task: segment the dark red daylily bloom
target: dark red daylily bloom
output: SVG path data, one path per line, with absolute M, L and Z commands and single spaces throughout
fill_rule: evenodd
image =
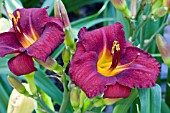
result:
M 79 33 L 79 40 L 77 44 L 77 49 L 74 56 L 72 61 L 70 64 L 70 68 L 69 73 L 72 81 L 78 86 L 86 93 L 89 98 L 91 98 L 103 93 L 105 98 L 124 98 L 128 97 L 130 93 L 132 88 L 146 88 L 154 86 L 158 75 L 160 71 L 159 69 L 160 67 L 159 63 L 149 54 L 138 48 L 131 46 L 127 41 L 126 43 L 124 34 L 123 27 L 120 23 L 117 23 L 112 25 L 105 27 L 92 31 L 88 31 L 84 28 L 81 29 Z
M 14 74 L 19 76 L 20 75 L 27 74 L 31 72 L 36 71 L 36 69 L 34 66 L 33 58 L 41 59 L 44 63 L 46 61 L 47 57 L 51 54 L 53 50 L 63 42 L 64 38 L 63 25 L 60 19 L 52 17 L 48 17 L 48 15 L 46 11 L 47 8 L 31 8 L 29 9 L 17 9 L 13 14 L 9 14 L 13 23 L 13 28 L 8 32 L 7 32 L 0 34 L 0 57 L 3 57 L 8 54 L 15 53 L 16 56 L 9 60 L 8 64 L 10 69 Z

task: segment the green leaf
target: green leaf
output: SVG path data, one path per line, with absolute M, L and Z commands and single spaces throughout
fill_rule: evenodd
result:
M 161 113 L 170 113 L 170 110 L 168 106 L 165 102 L 162 101 L 161 104 Z
M 57 101 L 55 102 L 59 105 L 61 105 L 63 96 L 61 91 L 54 85 L 56 84 L 52 84 L 54 83 L 47 77 L 47 75 L 40 70 L 38 71 L 36 71 L 35 74 L 35 81 L 36 85 L 40 88 L 55 101 Z M 69 113 L 73 113 L 71 112 L 73 111 L 70 103 L 69 103 L 67 108 L 67 112 Z
M 50 15 L 52 11 L 54 8 L 54 4 L 55 0 L 45 0 L 41 7 L 42 8 L 44 8 L 48 6 L 50 7 L 47 9 L 48 14 Z
M 60 105 L 62 101 L 62 93 L 52 82 L 45 73 L 44 73 L 40 70 L 38 71 L 36 71 L 35 74 L 35 81 L 36 85 L 42 89 L 44 91 L 53 99 L 58 103 L 56 104 L 59 104 Z
M 71 0 L 73 1 L 67 0 L 62 0 L 68 12 L 70 12 L 81 7 L 85 5 L 96 3 L 102 2 L 106 0 Z
M 99 23 L 103 22 L 107 22 L 112 21 L 112 23 L 114 19 L 112 18 L 100 18 L 93 20 L 84 25 L 84 27 L 89 28 Z M 82 25 L 81 27 L 83 27 Z
M 9 96 L 11 94 L 12 88 L 10 84 L 8 83 L 7 76 L 5 75 L 0 75 L 0 82 L 7 93 Z
M 8 101 L 9 97 L 7 93 L 3 87 L 1 83 L 0 84 L 0 92 L 1 90 L 0 97 L 1 97 L 0 100 L 0 113 L 6 113 L 7 108 L 8 104 Z
M 161 89 L 159 85 L 154 86 L 156 87 L 148 88 L 138 89 L 139 93 L 139 95 L 141 106 L 141 113 L 160 113 L 161 111 Z
M 132 91 L 129 97 L 125 99 L 123 99 L 117 102 L 115 107 L 113 113 L 127 113 L 127 112 L 129 109 L 134 100 L 137 98 L 138 94 L 138 93 L 137 89 L 132 89 Z
M 125 36 L 128 41 L 129 36 L 129 32 L 130 26 L 126 18 L 124 18 L 124 16 L 122 12 L 118 11 L 116 11 L 116 20 L 122 24 L 123 24 L 124 28 Z
M 90 22 L 90 21 L 94 20 L 95 21 L 98 16 L 105 10 L 107 6 L 109 1 L 107 1 L 109 0 L 105 1 L 104 5 L 102 7 L 97 13 L 84 18 L 78 20 L 71 23 L 72 27 L 74 28 L 78 28 L 78 29 L 82 27 L 83 26 L 84 26 Z M 101 20 L 100 19 L 100 21 L 101 21 Z M 93 21 L 93 23 L 94 23 L 94 22 Z M 91 27 L 91 26 L 90 25 L 90 27 Z
M 4 58 L 0 58 L 0 63 L 1 61 L 0 66 L 0 74 L 7 74 L 9 71 L 8 64 L 7 66 L 8 59 Z
M 19 8 L 23 8 L 23 6 L 20 0 L 4 0 L 5 4 L 5 6 L 8 12 L 12 13 L 13 12 L 17 9 Z

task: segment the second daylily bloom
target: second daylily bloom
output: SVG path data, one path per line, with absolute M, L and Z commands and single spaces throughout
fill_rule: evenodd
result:
M 0 34 L 0 57 L 3 57 L 8 54 L 15 53 L 16 56 L 9 60 L 8 64 L 10 69 L 14 74 L 19 76 L 20 75 L 27 74 L 31 72 L 36 71 L 36 69 L 34 66 L 33 58 L 32 57 L 42 60 L 44 62 L 46 61 L 47 57 L 51 54 L 53 50 L 63 42 L 64 38 L 63 25 L 60 19 L 52 17 L 49 17 L 46 11 L 47 8 L 32 8 L 28 9 L 18 9 L 12 14 L 8 14 L 11 18 L 13 24 L 13 28 L 8 32 L 7 32 Z
M 79 40 L 77 44 L 77 49 L 74 56 L 72 61 L 70 64 L 70 68 L 69 73 L 72 81 L 84 91 L 87 95 L 87 96 L 91 98 L 103 93 L 105 98 L 125 98 L 129 96 L 132 88 L 148 88 L 154 86 L 158 75 L 160 72 L 160 66 L 158 62 L 151 55 L 140 49 L 131 45 L 125 41 L 124 31 L 123 30 L 123 26 L 119 23 L 117 23 L 112 25 L 98 29 L 93 31 L 89 31 L 88 32 L 86 28 L 82 28 L 79 33 Z

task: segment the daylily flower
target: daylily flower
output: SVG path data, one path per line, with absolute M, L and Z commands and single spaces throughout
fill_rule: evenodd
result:
M 0 34 L 0 57 L 4 57 L 5 55 L 15 53 L 15 57 L 11 58 L 8 63 L 9 68 L 14 74 L 19 76 L 20 75 L 27 74 L 31 72 L 36 71 L 36 69 L 34 66 L 33 58 L 39 59 L 45 62 L 48 57 L 56 47 L 60 45 L 63 42 L 64 38 L 63 25 L 60 19 L 52 17 L 48 17 L 48 15 L 46 11 L 47 8 L 31 8 L 29 9 L 18 9 L 11 14 L 8 14 L 11 18 L 13 25 L 12 29 L 8 32 L 7 32 Z
M 93 31 L 89 31 L 88 32 L 86 28 L 82 28 L 79 33 L 79 40 L 77 44 L 77 48 L 74 56 L 72 62 L 71 60 L 69 72 L 72 81 L 84 91 L 89 98 L 91 98 L 103 93 L 104 93 L 104 98 L 125 98 L 129 96 L 132 88 L 148 88 L 154 86 L 158 75 L 160 72 L 160 66 L 158 62 L 148 53 L 136 47 L 133 47 L 132 45 L 125 41 L 125 37 L 123 27 L 120 23 L 117 23 L 112 25 L 98 29 Z

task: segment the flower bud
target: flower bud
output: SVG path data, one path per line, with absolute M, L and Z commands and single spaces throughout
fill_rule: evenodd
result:
M 170 68 L 170 46 L 169 48 L 168 44 L 160 34 L 159 33 L 156 37 L 156 40 L 157 46 L 162 56 L 162 58 L 165 64 L 169 66 Z
M 155 19 L 157 18 L 161 18 L 162 17 L 168 13 L 168 7 L 161 7 L 155 10 L 153 11 L 155 12 L 152 12 Z
M 12 87 L 18 91 L 18 92 L 22 94 L 27 95 L 29 94 L 26 89 L 22 83 L 19 82 L 21 81 L 19 81 L 14 77 L 9 75 L 7 79 L 8 79 L 8 81 Z
M 71 26 L 69 26 L 64 29 L 65 34 L 64 41 L 66 45 L 70 47 L 70 49 L 74 49 L 74 36 Z
M 125 0 L 111 0 L 112 3 L 115 8 L 120 11 L 124 13 L 124 14 L 127 18 L 131 18 L 132 15 L 129 9 L 128 8 Z
M 64 67 L 66 67 L 70 60 L 70 55 L 71 57 L 70 50 L 67 46 L 66 46 L 63 51 L 62 54 L 62 58 L 64 63 Z
M 121 99 L 122 98 L 112 98 L 114 99 L 108 98 L 104 98 L 103 101 L 104 104 L 107 105 L 111 105 L 115 103 Z
M 85 93 L 81 90 L 80 95 L 80 101 L 79 108 L 82 108 L 85 100 L 87 98 Z
M 64 23 L 64 27 L 67 28 L 65 27 L 71 26 L 70 23 L 70 21 L 65 7 L 62 1 L 60 0 L 58 0 L 58 4 L 57 2 L 58 8 L 60 12 L 61 19 L 62 19 Z
M 157 9 L 161 7 L 162 4 L 162 0 L 157 0 L 152 2 L 154 2 L 154 3 L 152 7 L 152 12 L 153 12 Z
M 103 105 L 104 105 L 103 100 L 101 99 L 98 100 L 93 103 L 94 108 L 95 107 L 99 107 Z
M 77 87 L 75 87 L 71 89 L 70 95 L 70 99 L 73 109 L 76 110 L 79 108 L 80 98 L 80 89 Z
M 71 48 L 72 50 L 74 46 L 74 34 L 73 34 L 69 18 L 65 7 L 61 0 L 59 0 L 56 2 L 57 6 L 55 9 L 55 13 L 57 13 L 54 15 L 59 16 L 60 14 L 60 17 L 64 24 L 65 39 L 65 41 L 64 39 L 65 44 Z
M 59 65 L 56 60 L 50 57 L 48 57 L 45 62 L 42 61 L 38 59 L 35 59 L 38 63 L 47 69 L 53 71 L 58 74 L 60 74 L 63 70 L 62 66 Z
M 29 97 L 25 96 L 22 94 L 19 93 L 19 91 L 18 93 L 16 89 L 13 89 L 12 93 L 11 93 L 8 105 L 7 113 L 32 113 L 36 105 L 36 101 L 33 99 Z M 26 87 L 28 87 L 28 84 L 22 84 Z
M 61 17 L 59 7 L 59 2 L 60 1 L 56 0 L 54 2 L 54 16 L 61 19 Z
M 168 11 L 170 12 L 170 0 L 163 0 L 163 6 L 168 7 Z
M 10 30 L 10 24 L 8 20 L 4 18 L 0 18 L 0 24 L 1 22 L 0 27 L 0 33 L 6 32 Z
M 82 111 L 83 112 L 87 111 L 88 108 L 91 103 L 89 98 L 86 98 L 84 102 L 83 108 Z

